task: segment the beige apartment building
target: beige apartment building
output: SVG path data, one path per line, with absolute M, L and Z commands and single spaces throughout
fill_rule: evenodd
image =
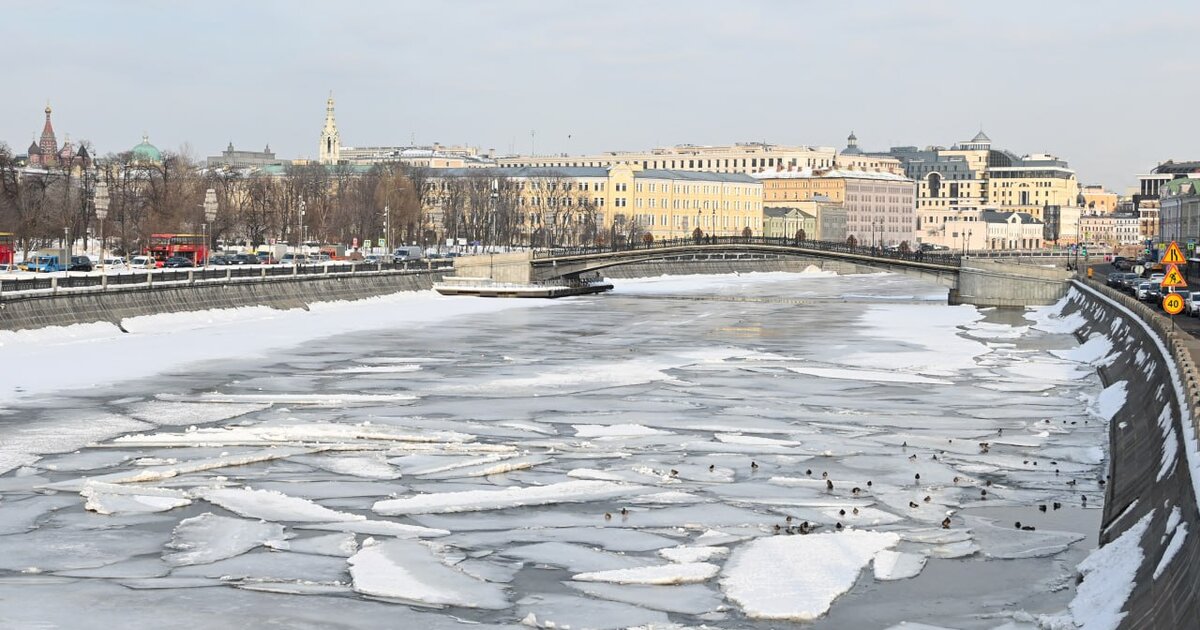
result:
M 636 165 L 647 170 L 705 171 L 720 173 L 753 174 L 769 170 L 838 168 L 895 173 L 903 173 L 899 160 L 893 157 L 839 152 L 831 147 L 787 146 L 753 142 L 722 146 L 681 145 L 640 152 L 608 152 L 592 155 L 570 156 L 519 156 L 496 158 L 498 166 L 525 168 L 578 168 L 582 167 L 605 168 L 621 164 Z
M 1125 245 L 1135 245 L 1142 242 L 1139 215 L 1132 213 L 1091 213 L 1082 215 L 1079 220 L 1082 243 L 1114 250 Z
M 621 164 L 610 167 L 443 169 L 431 172 L 431 193 L 426 195 L 427 210 L 437 219 L 446 213 L 445 204 L 469 205 L 469 198 L 449 193 L 456 181 L 491 177 L 495 184 L 514 187 L 523 230 L 529 234 L 544 232 L 568 236 L 555 239 L 556 244 L 582 244 L 581 226 L 590 224 L 602 232 L 649 234 L 656 240 L 691 237 L 697 227 L 706 235 L 740 235 L 748 228 L 753 235 L 761 235 L 763 226 L 762 184 L 757 180 L 744 174 L 644 169 L 638 165 Z M 468 206 L 462 212 L 472 212 Z
M 923 228 L 928 225 L 940 225 L 964 213 L 986 209 L 1002 212 L 1026 213 L 1034 218 L 1052 223 L 1052 230 L 1059 235 L 1059 242 L 1075 242 L 1078 238 L 1080 189 L 1075 173 L 1064 160 L 1048 154 L 1017 155 L 1009 151 L 993 148 L 991 139 L 981 131 L 970 140 L 960 142 L 949 148 L 929 147 L 920 150 L 915 147 L 895 147 L 887 154 L 901 159 L 908 176 L 917 182 L 917 212 L 919 220 L 919 238 L 924 238 Z M 1047 208 L 1053 210 L 1050 216 L 1045 216 Z
M 755 174 L 754 177 L 763 183 L 763 202 L 768 207 L 799 207 L 794 205 L 820 196 L 842 206 L 845 211 L 845 238 L 852 236 L 861 245 L 899 246 L 903 241 L 914 247 L 914 230 L 916 223 L 914 181 L 903 176 L 890 173 L 836 169 L 823 171 L 801 170 L 774 170 Z M 833 240 L 822 236 L 822 240 Z

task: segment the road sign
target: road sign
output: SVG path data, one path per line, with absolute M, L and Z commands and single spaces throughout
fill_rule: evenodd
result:
M 1180 288 L 1188 286 L 1186 282 L 1175 264 L 1168 264 L 1166 272 L 1160 284 L 1163 288 Z
M 1169 293 L 1163 297 L 1162 305 L 1165 312 L 1172 315 L 1176 315 L 1183 311 L 1185 304 L 1185 300 L 1180 294 L 1174 293 Z
M 1161 262 L 1165 264 L 1182 264 L 1186 262 L 1186 260 L 1178 244 L 1174 241 L 1172 241 L 1167 248 Z

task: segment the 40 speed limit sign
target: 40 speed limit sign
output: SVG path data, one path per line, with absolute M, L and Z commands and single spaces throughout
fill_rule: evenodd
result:
M 1174 293 L 1169 293 L 1163 297 L 1162 306 L 1164 311 L 1172 315 L 1176 315 L 1183 311 L 1185 305 L 1185 301 L 1181 294 Z

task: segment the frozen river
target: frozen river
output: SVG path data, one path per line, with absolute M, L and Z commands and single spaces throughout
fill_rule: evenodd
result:
M 127 335 L 105 326 L 0 337 L 7 372 L 0 385 L 0 628 L 437 628 L 516 625 L 581 628 L 668 627 L 776 628 L 803 620 L 811 628 L 886 628 L 905 622 L 953 628 L 1022 628 L 1025 615 L 1061 611 L 1073 597 L 1075 565 L 1096 545 L 1107 437 L 1100 383 L 1091 364 L 1107 350 L 1083 347 L 1046 313 L 946 306 L 945 290 L 897 275 L 838 276 L 814 273 L 620 280 L 613 294 L 546 303 L 408 295 L 285 313 L 258 308 L 231 315 L 150 317 L 126 322 Z

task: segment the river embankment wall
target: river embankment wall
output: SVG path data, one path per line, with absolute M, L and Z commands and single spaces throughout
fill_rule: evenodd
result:
M 1125 381 L 1126 395 L 1124 404 L 1109 423 L 1110 459 L 1100 540 L 1102 546 L 1112 542 L 1149 515 L 1150 520 L 1139 542 L 1143 554 L 1133 579 L 1134 588 L 1126 602 L 1120 628 L 1195 628 L 1200 617 L 1200 536 L 1197 503 L 1195 425 L 1200 394 L 1197 368 L 1191 353 L 1197 349 L 1195 339 L 1174 329 L 1165 316 L 1129 297 L 1091 281 L 1076 281 L 1062 315 L 1082 317 L 1084 323 L 1075 333 L 1084 342 L 1099 334 L 1113 342 L 1113 355 L 1099 363 L 1099 373 L 1106 386 Z M 1085 579 L 1113 579 L 1094 573 Z
M 71 290 L 54 294 L 8 295 L 0 302 L 0 330 L 19 330 L 100 322 L 108 322 L 118 325 L 126 318 L 156 314 L 263 306 L 279 309 L 307 309 L 309 305 L 320 302 L 357 300 L 400 292 L 426 290 L 442 277 L 442 271 L 278 277 L 266 281 L 237 278 L 219 281 L 160 283 L 152 285 L 110 286 L 103 290 Z

